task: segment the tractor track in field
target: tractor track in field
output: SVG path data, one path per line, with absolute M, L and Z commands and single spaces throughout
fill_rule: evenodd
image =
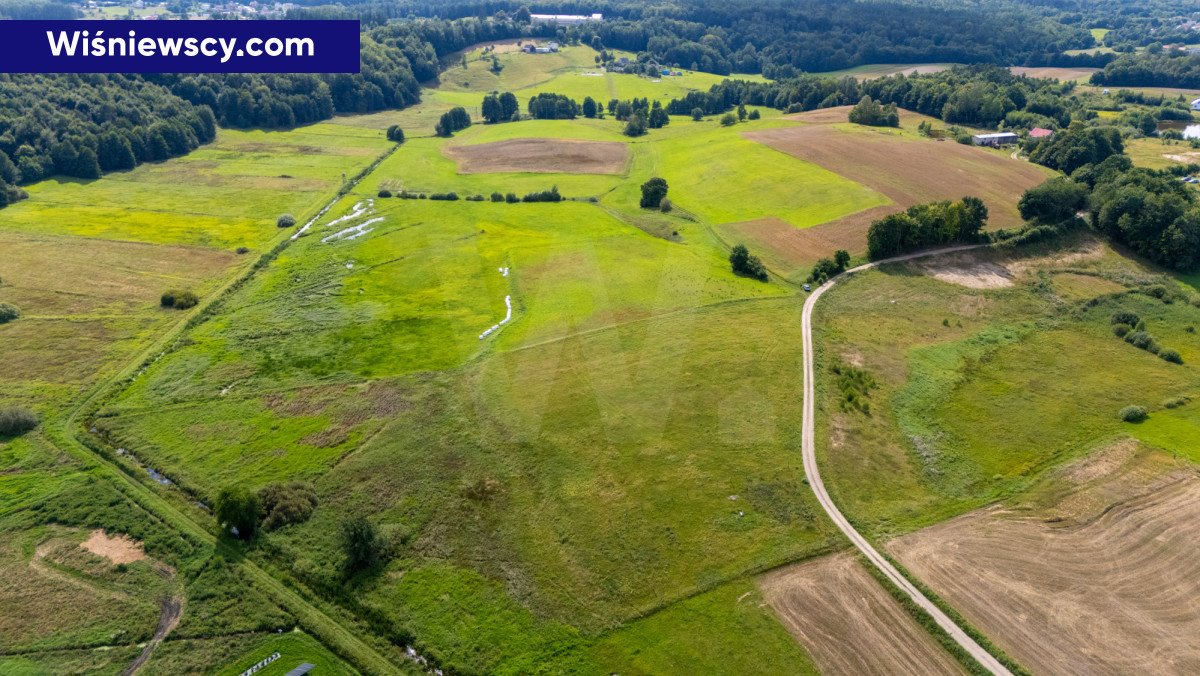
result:
M 813 291 L 804 304 L 802 316 L 803 360 L 803 402 L 802 453 L 805 476 L 822 508 L 839 529 L 874 567 L 905 594 L 968 654 L 988 671 L 997 676 L 1013 676 L 1000 661 L 977 642 L 909 580 L 863 536 L 853 526 L 836 505 L 823 484 L 815 454 L 815 407 L 812 326 L 812 312 L 819 298 L 844 277 L 882 265 L 906 261 L 929 256 L 979 248 L 985 244 L 960 246 L 903 255 L 855 267 L 831 279 Z

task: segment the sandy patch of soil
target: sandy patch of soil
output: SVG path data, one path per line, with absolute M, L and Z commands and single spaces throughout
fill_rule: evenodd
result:
M 812 657 L 824 674 L 962 674 L 962 669 L 863 568 L 858 559 L 850 553 L 840 553 L 777 570 L 762 577 L 758 583 L 764 596 L 784 625 Z
M 927 274 L 941 281 L 975 289 L 989 289 L 1009 287 L 1013 285 L 1013 274 L 1004 266 L 991 262 L 977 259 L 971 255 L 958 255 L 940 256 L 915 264 Z
M 461 173 L 523 172 L 550 173 L 618 174 L 624 171 L 628 158 L 628 149 L 625 143 L 539 138 L 525 138 L 473 145 L 456 145 L 443 148 L 444 154 L 457 163 Z
M 107 535 L 102 529 L 96 529 L 91 534 L 89 538 L 80 544 L 81 548 L 108 559 L 114 564 L 130 563 L 146 559 L 146 555 L 140 543 L 122 534 L 111 536 Z
M 1119 469 L 1131 452 L 1125 441 L 1063 470 L 1065 482 L 1086 485 L 1043 514 L 1019 515 L 996 507 L 979 511 L 889 542 L 886 549 L 1013 657 L 1035 673 L 1076 674 L 1121 674 L 1125 673 L 1200 674 L 1200 561 L 1196 543 L 1200 541 L 1200 477 L 1192 467 L 1137 476 Z

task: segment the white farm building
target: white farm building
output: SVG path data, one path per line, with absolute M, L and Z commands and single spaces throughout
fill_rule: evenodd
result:
M 591 21 L 603 21 L 603 15 L 599 13 L 594 13 L 590 15 L 571 15 L 549 14 L 530 14 L 531 23 L 536 24 L 576 25 Z

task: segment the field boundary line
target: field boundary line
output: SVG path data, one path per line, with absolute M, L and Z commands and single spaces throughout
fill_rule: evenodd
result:
M 858 272 L 872 269 L 885 264 L 902 262 L 928 256 L 982 248 L 987 244 L 973 244 L 912 253 L 857 266 L 829 280 L 813 291 L 805 303 L 802 314 L 803 360 L 803 406 L 802 455 L 805 475 L 820 505 L 841 531 L 859 551 L 884 577 L 901 590 L 968 654 L 989 672 L 998 676 L 1012 676 L 1012 672 L 971 636 L 903 574 L 862 535 L 853 526 L 836 505 L 824 486 L 816 460 L 815 449 L 815 398 L 812 329 L 812 311 L 820 297 L 843 278 Z

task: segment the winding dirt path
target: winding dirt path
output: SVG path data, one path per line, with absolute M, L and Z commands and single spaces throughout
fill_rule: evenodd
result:
M 160 605 L 161 609 L 159 624 L 154 635 L 134 661 L 122 672 L 122 676 L 130 676 L 138 672 L 151 656 L 159 644 L 173 631 L 180 621 L 186 601 L 186 598 L 181 591 L 177 591 L 171 595 L 163 598 Z
M 906 578 L 856 530 L 840 511 L 828 493 L 821 478 L 815 455 L 815 407 L 812 335 L 812 311 L 820 297 L 843 277 L 884 264 L 898 262 L 934 255 L 977 248 L 985 245 L 967 245 L 900 256 L 856 267 L 830 280 L 812 292 L 803 307 L 802 324 L 804 367 L 802 450 L 804 468 L 807 479 L 820 505 L 841 531 L 867 559 L 873 565 L 925 612 L 960 646 L 991 673 L 1000 676 L 1011 676 L 1011 672 L 991 654 L 981 646 Z

